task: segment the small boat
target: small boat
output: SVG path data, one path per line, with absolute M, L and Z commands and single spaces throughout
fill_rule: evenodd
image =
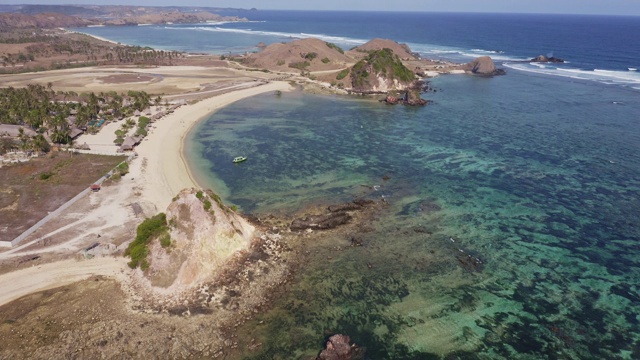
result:
M 637 71 L 637 68 L 628 68 L 629 71 Z
M 239 163 L 247 160 L 247 157 L 241 156 L 237 157 L 236 156 L 233 160 L 233 163 Z

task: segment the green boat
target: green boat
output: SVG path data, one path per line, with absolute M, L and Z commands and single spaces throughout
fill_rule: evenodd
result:
M 239 163 L 247 160 L 247 157 L 241 156 L 240 157 L 236 157 L 233 159 L 233 163 Z

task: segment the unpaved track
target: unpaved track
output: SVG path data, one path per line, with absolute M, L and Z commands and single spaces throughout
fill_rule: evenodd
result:
M 0 275 L 0 306 L 4 305 L 23 296 L 33 293 L 68 285 L 78 281 L 84 280 L 94 275 L 101 275 L 116 278 L 123 276 L 126 272 L 130 271 L 126 264 L 126 259 L 122 258 L 105 257 L 85 260 L 68 260 L 36 266 Z

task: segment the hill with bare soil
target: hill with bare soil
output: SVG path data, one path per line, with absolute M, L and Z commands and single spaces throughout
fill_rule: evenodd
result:
M 253 226 L 230 209 L 224 206 L 217 195 L 201 191 L 191 190 L 183 190 L 167 210 L 166 218 L 170 226 L 170 244 L 159 242 L 155 242 L 150 245 L 149 260 L 150 267 L 147 274 L 154 286 L 180 290 L 214 278 L 218 269 L 238 251 L 247 249 L 253 239 L 255 230 Z M 163 248 L 168 246 L 168 251 Z
M 43 13 L 32 15 L 12 13 L 0 13 L 0 29 L 4 31 L 11 29 L 40 28 L 73 27 L 79 27 L 88 25 L 93 23 L 92 21 L 72 16 L 55 13 Z
M 269 45 L 261 52 L 249 55 L 244 61 L 245 65 L 258 68 L 265 68 L 270 70 L 285 71 L 314 71 L 337 70 L 342 69 L 357 62 L 344 54 L 344 51 L 335 45 L 315 38 L 309 38 L 294 41 L 289 43 L 278 43 Z
M 385 48 L 390 49 L 402 60 L 416 60 L 417 58 L 412 52 L 408 45 L 399 43 L 393 40 L 377 38 L 355 48 L 348 53 L 351 57 L 361 58 L 367 55 L 365 54 L 373 51 L 385 49 Z

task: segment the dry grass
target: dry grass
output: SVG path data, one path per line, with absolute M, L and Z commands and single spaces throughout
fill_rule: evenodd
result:
M 4 167 L 0 173 L 0 241 L 10 241 L 51 212 L 89 186 L 122 161 L 124 157 L 89 155 L 83 155 L 68 153 L 55 153 L 44 158 L 37 158 L 25 163 Z

